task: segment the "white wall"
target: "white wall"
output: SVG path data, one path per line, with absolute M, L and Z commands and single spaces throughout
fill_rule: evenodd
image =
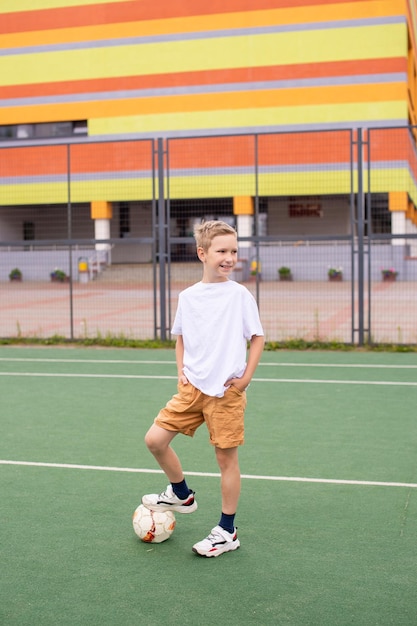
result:
M 292 236 L 315 235 L 338 235 L 349 234 L 351 229 L 350 222 L 350 208 L 348 196 L 337 196 L 333 197 L 323 197 L 314 199 L 299 197 L 296 201 L 300 206 L 301 212 L 304 206 L 307 211 L 316 203 L 320 208 L 321 217 L 309 216 L 289 217 L 291 200 L 287 197 L 271 199 L 268 204 L 268 235 Z

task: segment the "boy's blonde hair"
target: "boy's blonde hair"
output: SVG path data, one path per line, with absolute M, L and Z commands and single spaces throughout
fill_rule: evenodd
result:
M 201 248 L 205 251 L 208 250 L 214 237 L 221 235 L 229 235 L 231 234 L 237 237 L 236 230 L 231 226 L 225 222 L 217 220 L 211 220 L 195 226 L 194 233 L 197 248 Z

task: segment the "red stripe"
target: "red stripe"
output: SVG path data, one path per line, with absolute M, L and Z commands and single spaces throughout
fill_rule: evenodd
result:
M 0 14 L 0 33 L 6 33 L 44 30 L 135 21 L 141 20 L 166 19 L 173 17 L 180 17 L 240 12 L 246 12 L 291 7 L 336 4 L 344 4 L 347 0 L 279 0 L 229 0 L 225 2 L 221 0 L 167 0 L 133 0 L 132 1 L 104 4 L 97 3 L 93 5 L 17 12 Z M 354 3 L 362 0 L 349 0 Z
M 143 142 L 109 143 L 103 143 L 71 146 L 71 172 L 76 173 L 86 173 L 110 171 L 115 172 L 137 170 L 152 170 L 152 145 L 150 141 Z M 17 148 L 3 149 L 3 158 L 0 162 L 0 177 L 14 176 L 64 174 L 68 168 L 66 146 L 45 146 L 43 147 Z
M 342 163 L 350 163 L 351 134 L 347 131 L 333 131 L 331 132 L 301 133 L 260 135 L 258 139 L 258 162 L 260 166 L 271 165 L 282 165 Z M 255 147 L 254 136 L 227 136 L 223 137 L 204 137 L 192 139 L 179 139 L 169 141 L 170 166 L 174 169 L 201 168 L 213 169 L 213 162 L 219 168 L 254 166 L 255 160 Z M 71 169 L 73 173 L 87 173 L 111 171 L 115 172 L 137 170 L 150 171 L 152 166 L 151 141 L 119 143 L 115 142 L 71 146 Z M 65 146 L 47 146 L 40 148 L 23 148 L 3 149 L 4 157 L 0 162 L 0 176 L 14 176 L 60 174 L 66 173 L 67 157 Z M 382 129 L 371 132 L 371 151 L 372 161 L 406 160 L 409 148 L 407 128 L 390 130 Z
M 102 79 L 6 86 L 0 88 L 0 98 L 4 99 L 15 98 L 44 97 L 48 96 L 121 91 L 201 85 L 227 84 L 253 82 L 264 82 L 282 80 L 293 80 L 309 78 L 326 78 L 326 77 L 407 72 L 407 62 L 404 57 L 358 61 L 330 62 L 308 64 L 202 71 Z

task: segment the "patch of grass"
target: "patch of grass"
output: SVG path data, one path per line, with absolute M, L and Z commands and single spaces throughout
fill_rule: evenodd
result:
M 9 338 L 0 338 L 0 345 L 69 345 L 90 347 L 95 346 L 117 348 L 152 349 L 175 348 L 175 340 L 165 340 L 153 339 L 141 340 L 129 338 L 123 335 L 113 335 L 109 334 L 105 336 L 87 337 L 71 340 L 62 336 L 56 335 L 46 338 L 20 336 Z M 320 350 L 325 351 L 364 351 L 387 352 L 417 352 L 417 345 L 395 344 L 384 343 L 380 344 L 369 343 L 362 346 L 344 343 L 338 340 L 323 342 L 318 340 L 308 341 L 301 339 L 295 338 L 279 342 L 270 341 L 265 344 L 265 351 L 293 350 L 306 351 Z
M 43 346 L 58 345 L 68 345 L 89 347 L 93 346 L 110 347 L 152 349 L 171 348 L 175 348 L 175 341 L 171 340 L 163 341 L 157 339 L 141 340 L 130 339 L 117 336 L 95 337 L 71 340 L 67 338 L 57 335 L 46 338 L 29 337 L 27 338 L 22 337 L 0 338 L 0 345 L 39 345 Z

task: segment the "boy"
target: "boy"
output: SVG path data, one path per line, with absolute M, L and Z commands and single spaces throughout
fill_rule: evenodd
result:
M 169 510 L 189 514 L 198 508 L 193 492 L 187 485 L 180 461 L 170 444 L 178 432 L 191 436 L 202 423 L 206 422 L 221 474 L 222 511 L 219 523 L 206 538 L 193 546 L 192 550 L 199 555 L 211 558 L 240 547 L 234 523 L 240 492 L 240 471 L 238 459 L 238 446 L 244 442 L 244 412 L 246 405 L 246 390 L 258 365 L 264 346 L 264 336 L 255 299 L 245 287 L 228 279 L 237 261 L 237 233 L 231 226 L 221 221 L 208 221 L 196 227 L 195 234 L 198 258 L 203 264 L 203 279 L 180 293 L 172 334 L 177 335 L 176 358 L 178 373 L 178 391 L 160 412 L 145 437 L 145 443 L 170 481 L 165 493 L 144 495 L 141 502 L 151 510 Z M 251 343 L 246 364 L 248 339 Z

